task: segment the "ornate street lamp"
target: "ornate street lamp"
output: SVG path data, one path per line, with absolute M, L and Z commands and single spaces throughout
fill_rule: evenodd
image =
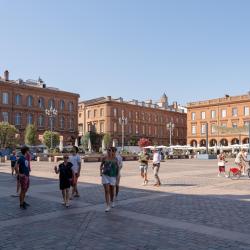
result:
M 119 118 L 119 123 L 122 127 L 122 152 L 124 149 L 124 126 L 127 125 L 128 121 L 127 117 L 124 116 L 124 112 L 122 112 L 122 117 Z
M 52 106 L 48 109 L 45 109 L 45 113 L 48 117 L 49 115 L 50 121 L 51 137 L 51 145 L 50 149 L 52 150 L 53 142 L 53 138 L 52 134 L 53 130 L 53 118 L 57 116 L 58 111 L 54 108 Z
M 170 138 L 170 147 L 172 144 L 172 138 L 173 132 L 175 125 L 173 122 L 169 122 L 168 124 L 167 122 L 166 128 L 167 126 L 167 130 L 169 130 Z

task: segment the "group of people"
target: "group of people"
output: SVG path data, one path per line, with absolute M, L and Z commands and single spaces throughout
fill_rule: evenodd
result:
M 144 148 L 142 153 L 140 154 L 139 159 L 140 164 L 139 169 L 140 167 L 141 176 L 143 180 L 143 185 L 147 185 L 148 181 L 148 166 L 151 161 L 150 159 L 150 155 L 148 154 L 146 149 Z M 160 163 L 162 158 L 160 153 L 159 150 L 155 149 L 154 148 L 153 153 L 152 165 L 155 181 L 154 186 L 160 186 L 161 184 L 161 182 L 159 176 Z
M 240 171 L 242 176 L 246 176 L 246 171 L 247 163 L 249 162 L 247 158 L 247 154 L 248 154 L 246 149 L 242 148 L 237 154 L 235 159 L 235 163 Z M 217 156 L 218 162 L 218 177 L 220 177 L 223 175 L 224 177 L 228 177 L 230 176 L 226 174 L 226 165 L 227 161 L 226 159 L 225 152 L 221 151 Z

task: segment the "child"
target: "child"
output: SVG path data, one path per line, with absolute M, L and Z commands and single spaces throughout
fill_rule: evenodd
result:
M 12 177 L 14 175 L 16 162 L 17 162 L 16 152 L 14 151 L 13 151 L 11 156 L 10 157 L 11 165 Z
M 63 205 L 66 205 L 64 206 L 69 207 L 69 191 L 72 180 L 72 175 L 73 177 L 72 170 L 72 163 L 68 161 L 69 157 L 68 156 L 64 156 L 63 161 L 64 159 L 63 163 L 59 164 L 59 167 L 55 166 L 55 168 L 54 169 L 56 174 L 59 174 L 59 176 L 60 190 L 62 191 L 63 201 Z
M 227 161 L 225 159 L 225 155 L 222 151 L 217 157 L 218 161 L 218 165 L 219 169 L 218 177 L 221 177 L 222 172 L 226 178 L 227 177 L 228 177 L 225 172 L 225 164 Z

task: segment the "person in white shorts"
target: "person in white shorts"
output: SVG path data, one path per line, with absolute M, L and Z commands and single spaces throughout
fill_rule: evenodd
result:
M 73 199 L 73 197 L 80 197 L 77 186 L 78 180 L 79 176 L 80 178 L 81 166 L 81 160 L 79 155 L 78 154 L 78 147 L 74 146 L 73 145 L 72 154 L 69 158 L 69 162 L 71 162 L 73 166 L 72 167 L 73 176 L 72 177 L 72 193 L 70 199 Z
M 104 188 L 106 204 L 107 204 L 107 209 L 106 207 L 105 212 L 109 212 L 111 208 L 115 206 L 114 201 L 114 189 L 116 185 L 117 176 L 119 175 L 119 168 L 117 160 L 115 156 L 115 150 L 112 146 L 111 148 L 109 148 L 107 152 L 107 156 L 102 162 L 100 166 L 100 174 L 102 179 L 102 183 Z

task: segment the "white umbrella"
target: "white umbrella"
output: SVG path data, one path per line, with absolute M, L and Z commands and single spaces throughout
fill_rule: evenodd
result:
M 76 138 L 75 141 L 75 146 L 78 147 L 78 138 Z
M 92 151 L 92 147 L 90 138 L 89 137 L 88 144 L 88 151 L 91 152 Z
M 61 153 L 63 150 L 63 142 L 64 141 L 60 140 L 59 149 Z

